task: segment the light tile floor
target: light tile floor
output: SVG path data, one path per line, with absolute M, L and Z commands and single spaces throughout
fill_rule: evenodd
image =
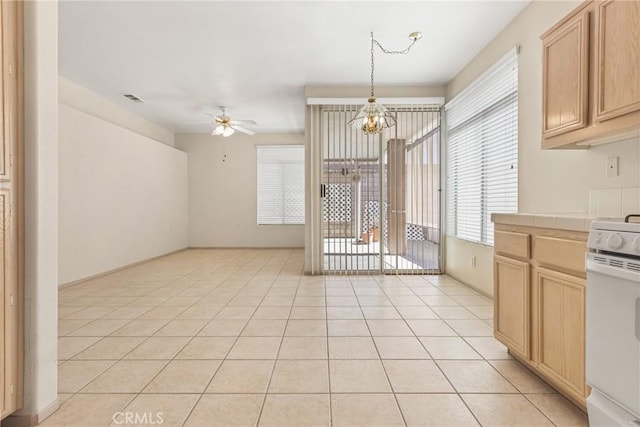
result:
M 492 301 L 446 276 L 302 276 L 304 253 L 300 250 L 187 250 L 59 291 L 59 385 L 60 409 L 45 421 L 42 426 L 92 426 L 146 425 L 211 427 L 236 425 L 259 426 L 529 425 L 587 425 L 587 416 L 507 355 L 506 349 L 492 337 Z

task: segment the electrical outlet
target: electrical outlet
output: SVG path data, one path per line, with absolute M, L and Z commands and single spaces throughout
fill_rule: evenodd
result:
M 607 177 L 615 177 L 619 175 L 618 164 L 619 166 L 619 157 L 617 156 L 612 156 L 614 157 L 609 157 L 607 160 Z
M 475 268 L 477 263 L 477 259 L 474 255 L 471 260 L 471 266 Z

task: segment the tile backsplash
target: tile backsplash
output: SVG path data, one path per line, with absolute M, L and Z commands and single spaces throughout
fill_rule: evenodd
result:
M 590 190 L 589 199 L 589 215 L 595 217 L 621 217 L 633 213 L 640 214 L 640 187 L 634 188 L 626 188 L 610 189 Z

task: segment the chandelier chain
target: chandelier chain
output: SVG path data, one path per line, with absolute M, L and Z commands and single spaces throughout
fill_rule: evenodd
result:
M 408 54 L 413 46 L 417 41 L 417 39 L 413 39 L 408 47 L 402 50 L 390 50 L 383 47 L 377 40 L 373 39 L 373 43 L 378 46 L 381 50 L 383 52 L 386 54 L 392 54 L 390 55 L 399 54 Z
M 373 34 L 373 32 L 370 33 L 371 37 L 371 96 L 373 99 L 374 95 L 374 44 L 375 40 Z
M 402 50 L 390 50 L 383 47 L 380 42 L 375 39 L 373 32 L 370 33 L 371 39 L 371 51 L 370 49 L 371 57 L 371 97 L 374 97 L 374 47 L 378 46 L 383 53 L 392 55 L 399 54 L 408 54 L 413 46 L 417 42 L 418 38 L 413 38 L 409 46 Z

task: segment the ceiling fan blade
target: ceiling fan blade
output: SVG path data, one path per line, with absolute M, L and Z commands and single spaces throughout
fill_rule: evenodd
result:
M 233 120 L 232 119 L 231 124 L 244 125 L 255 125 L 257 124 L 255 120 Z
M 233 125 L 230 127 L 237 131 L 248 135 L 255 135 L 255 132 L 247 129 L 240 126 L 234 125 Z

